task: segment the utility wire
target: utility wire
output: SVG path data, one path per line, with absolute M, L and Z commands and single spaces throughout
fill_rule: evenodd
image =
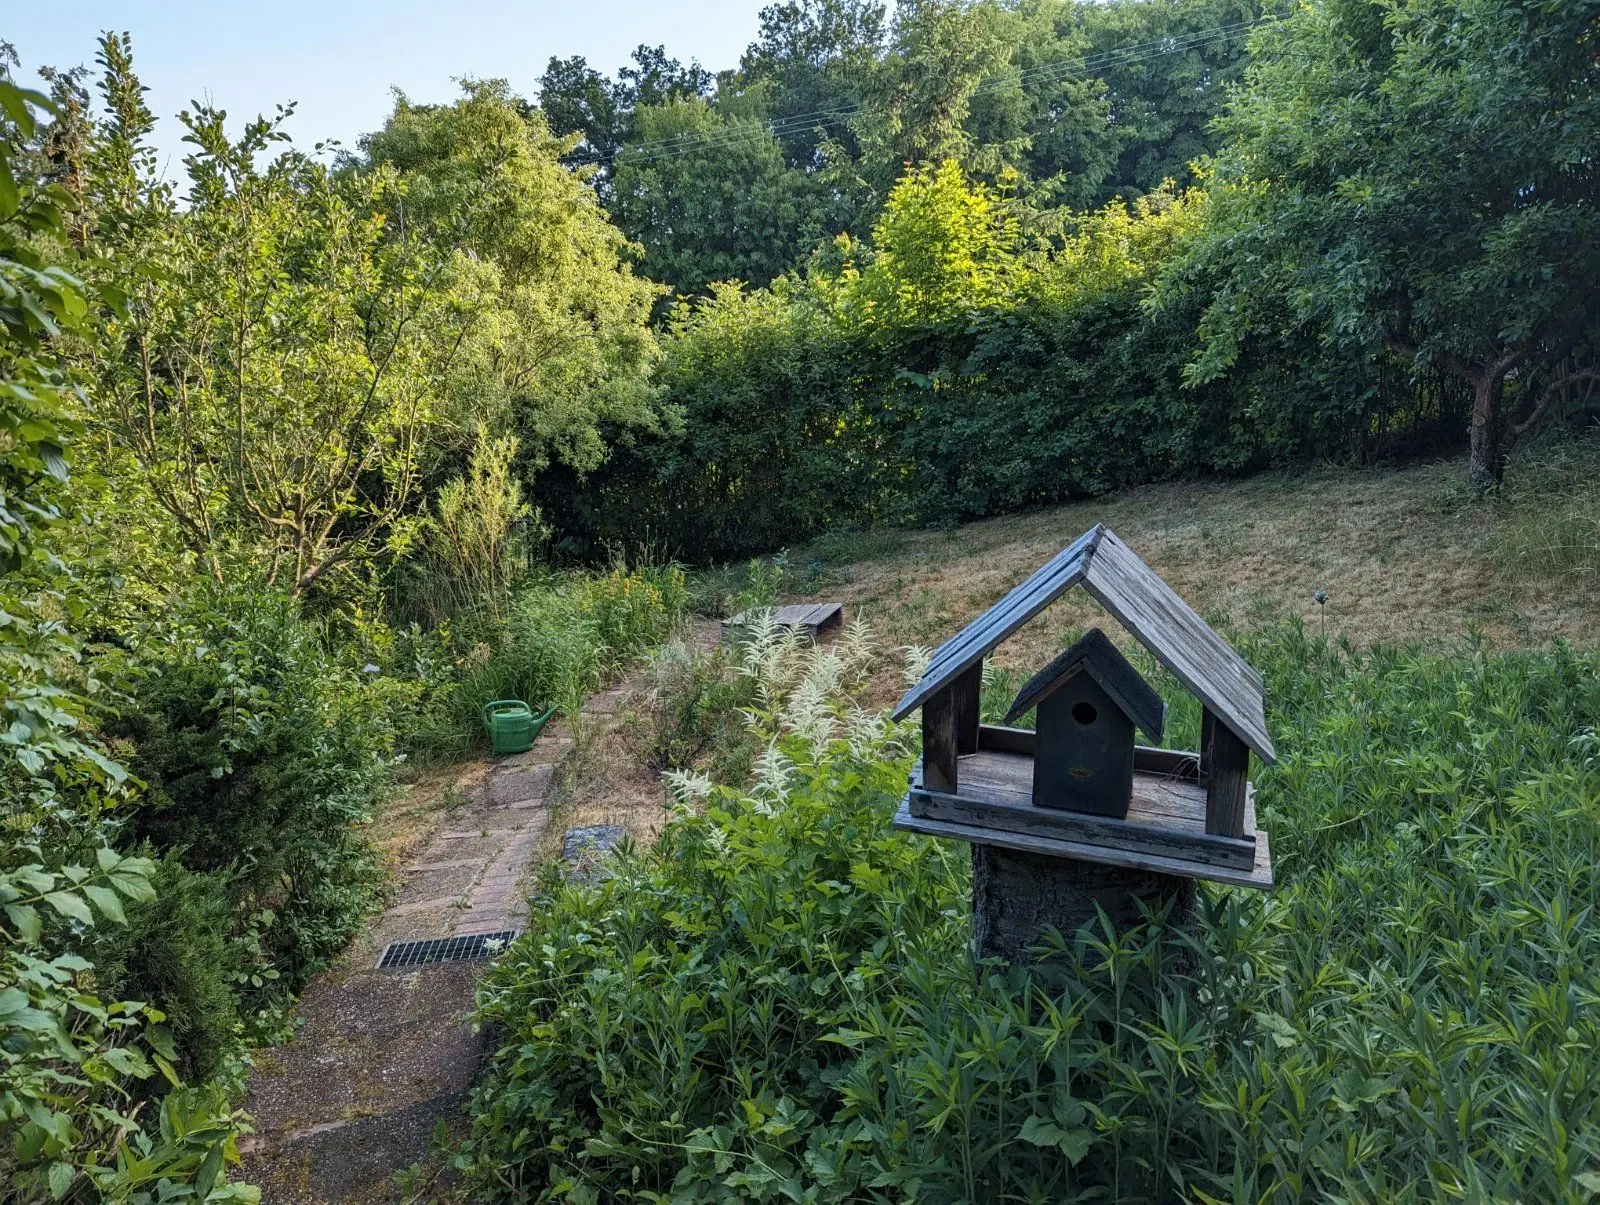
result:
M 1054 82 L 1074 74 L 1136 64 L 1175 53 L 1225 41 L 1263 22 L 1258 20 L 1240 22 L 1075 59 L 1061 60 L 1024 71 L 1010 72 L 984 80 L 972 93 L 976 96 L 1018 84 Z M 731 144 L 769 134 L 781 136 L 807 129 L 837 124 L 861 111 L 866 105 L 859 103 L 832 109 L 815 111 L 765 123 L 744 125 L 634 144 L 621 150 L 644 162 L 678 153 Z
M 1225 42 L 1271 21 L 1272 17 L 1239 21 L 1086 56 L 1080 56 L 987 77 L 971 93 L 980 95 L 1016 86 L 1063 81 L 1073 76 L 1144 63 L 1175 53 L 1203 48 Z M 745 124 L 628 145 L 611 154 L 597 158 L 596 162 L 614 164 L 624 153 L 631 161 L 645 163 L 684 154 L 729 147 L 770 136 L 777 138 L 807 130 L 838 125 L 864 110 L 867 105 L 858 103 L 793 115 L 758 124 Z
M 1252 19 L 1160 39 L 1089 56 L 1055 61 L 1025 70 L 1017 70 L 985 79 L 974 90 L 974 95 L 996 91 L 1012 85 L 1054 81 L 1072 74 L 1141 62 L 1229 39 L 1257 25 L 1264 23 L 1264 19 Z M 758 125 L 680 135 L 622 148 L 629 153 L 643 152 L 646 159 L 681 146 L 699 146 L 717 143 L 725 136 L 767 131 L 780 135 L 822 124 L 833 124 L 862 110 L 866 106 L 857 104 L 799 114 Z

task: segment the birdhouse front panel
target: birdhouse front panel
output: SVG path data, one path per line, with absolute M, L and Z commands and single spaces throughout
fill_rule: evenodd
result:
M 1133 785 L 1135 725 L 1119 705 L 1088 673 L 1078 673 L 1064 682 L 1037 706 L 1033 799 L 1035 806 L 1121 818 L 1127 815 Z

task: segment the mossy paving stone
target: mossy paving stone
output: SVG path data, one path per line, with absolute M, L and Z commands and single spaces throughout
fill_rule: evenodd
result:
M 489 799 L 492 804 L 502 805 L 526 801 L 542 800 L 548 792 L 553 777 L 553 766 L 548 762 L 523 768 L 502 770 L 495 775 L 489 788 Z
M 491 826 L 482 820 L 477 825 L 451 820 L 451 827 L 421 851 L 416 861 L 424 863 L 476 859 L 482 862 L 490 861 L 516 833 L 509 825 L 521 820 L 526 814 L 513 811 L 503 818 L 497 818 Z
M 460 918 L 464 905 L 464 897 L 456 896 L 425 911 L 400 915 L 382 915 L 372 921 L 358 948 L 351 951 L 351 960 L 359 958 L 362 966 L 370 968 L 375 966 L 384 948 L 389 944 L 449 935 Z
M 482 859 L 461 859 L 458 865 L 438 869 L 420 870 L 399 877 L 399 891 L 393 903 L 399 907 L 427 900 L 450 896 L 462 896 L 469 892 L 483 871 Z
M 434 1133 L 441 1119 L 453 1125 L 463 1115 L 469 1094 L 462 1092 L 420 1101 L 397 1111 L 307 1133 L 274 1152 L 269 1164 L 258 1168 L 253 1160 L 246 1160 L 246 1172 L 261 1189 L 263 1205 L 320 1205 L 324 1203 L 395 1202 L 402 1200 L 392 1178 L 397 1171 L 430 1160 Z
M 573 743 L 573 738 L 563 730 L 557 733 L 553 722 L 542 733 L 533 748 L 517 754 L 504 755 L 497 758 L 493 764 L 496 769 L 526 767 L 556 762 Z
M 584 712 L 597 715 L 610 716 L 619 711 L 629 692 L 626 687 L 619 687 L 592 695 L 585 705 Z

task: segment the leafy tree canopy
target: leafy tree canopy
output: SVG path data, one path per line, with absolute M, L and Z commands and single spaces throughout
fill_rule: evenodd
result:
M 693 61 L 687 66 L 668 56 L 663 46 L 640 45 L 634 52 L 631 63 L 621 68 L 615 82 L 589 66 L 583 55 L 562 59 L 552 56 L 541 79 L 540 106 L 551 131 L 558 135 L 578 134 L 578 140 L 567 153 L 569 163 L 598 165 L 595 181 L 603 187 L 609 182 L 613 160 L 626 139 L 637 141 L 636 114 L 639 108 L 706 96 L 714 83 L 712 74 Z
M 1282 26 L 1262 34 L 1248 84 L 1221 125 L 1231 142 L 1219 162 L 1232 220 L 1217 226 L 1232 269 L 1201 327 L 1206 346 L 1194 374 L 1215 376 L 1236 359 L 1244 339 L 1289 321 L 1314 325 L 1334 341 L 1440 367 L 1470 383 L 1474 393 L 1470 474 L 1481 487 L 1500 479 L 1511 443 L 1596 373 L 1597 304 L 1600 300 L 1600 181 L 1595 176 L 1600 134 L 1600 62 L 1595 55 L 1600 9 L 1587 0 L 1528 5 L 1509 0 L 1332 0 L 1303 8 Z
M 452 420 L 463 430 L 484 423 L 515 432 L 525 461 L 536 470 L 555 458 L 581 468 L 596 465 L 606 454 L 602 426 L 647 427 L 654 419 L 646 377 L 656 349 L 646 321 L 659 288 L 633 272 L 635 249 L 611 221 L 581 177 L 561 163 L 577 139 L 552 135 L 543 115 L 510 92 L 504 81 L 468 81 L 461 100 L 447 106 L 418 106 L 401 96 L 384 128 L 362 141 L 368 171 L 394 170 L 402 187 L 390 231 L 402 222 L 451 259 L 453 273 L 482 302 L 452 357 L 446 381 Z
M 874 0 L 795 0 L 762 9 L 760 33 L 736 69 L 720 74 L 713 92 L 710 74 L 643 46 L 613 81 L 580 59 L 551 60 L 539 99 L 553 129 L 581 135 L 571 161 L 601 164 L 594 181 L 624 230 L 646 248 L 642 270 L 683 293 L 703 293 L 716 278 L 735 277 L 763 285 L 839 233 L 865 237 L 899 177 L 921 165 L 953 159 L 977 178 L 1005 186 L 1038 210 L 1064 204 L 1087 209 L 1157 191 L 1165 179 L 1188 183 L 1190 162 L 1217 148 L 1207 128 L 1243 67 L 1248 27 L 1263 14 L 1257 0 L 1121 0 L 1105 5 L 1066 0 L 918 0 L 897 5 L 892 20 Z M 765 223 L 782 226 L 782 238 L 750 242 Z
M 790 269 L 812 249 L 850 221 L 852 194 L 848 180 L 835 189 L 832 174 L 793 171 L 786 164 L 782 147 L 769 130 L 756 93 L 741 105 L 715 105 L 698 98 L 639 108 L 634 117 L 644 143 L 623 150 L 617 161 L 611 204 L 617 221 L 648 248 L 642 269 L 684 293 L 704 293 L 713 282 L 737 279 L 764 282 Z M 666 146 L 668 153 L 652 152 L 651 146 Z

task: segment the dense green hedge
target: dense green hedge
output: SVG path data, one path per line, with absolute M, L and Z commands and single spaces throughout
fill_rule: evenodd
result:
M 749 792 L 720 788 L 598 887 L 567 887 L 537 901 L 528 932 L 489 973 L 483 1014 L 505 1034 L 477 1095 L 470 1155 L 486 1199 L 779 1201 L 1584 1199 L 1600 1158 L 1600 1031 L 1592 1005 L 1600 988 L 1600 931 L 1588 922 L 1600 895 L 1600 663 L 1565 650 L 1501 656 L 1471 645 L 1452 657 L 1327 645 L 1286 627 L 1248 649 L 1265 674 L 1280 764 L 1258 774 L 1260 817 L 1273 836 L 1278 892 L 1203 890 L 1194 944 L 1162 927 L 1050 937 L 1047 969 L 1031 984 L 990 967 L 976 977 L 967 950 L 969 870 L 964 847 L 896 834 L 889 825 L 911 757 L 892 732 L 874 742 L 859 717 L 821 746 L 791 739 Z
M 650 542 L 691 558 L 719 558 L 762 552 L 841 526 L 949 522 L 1102 493 L 1173 476 L 1238 473 L 1270 464 L 1325 456 L 1360 460 L 1401 448 L 1440 448 L 1462 437 L 1466 394 L 1383 354 L 1342 352 L 1292 324 L 1248 342 L 1232 372 L 1204 382 L 1186 375 L 1198 349 L 1197 330 L 1231 251 L 1205 224 L 1214 200 L 1196 191 L 1072 216 L 1066 235 L 1030 234 L 1001 198 L 948 165 L 909 176 L 892 195 L 869 252 L 845 243 L 838 263 L 754 292 L 729 284 L 675 311 L 656 379 L 670 422 L 662 434 L 619 449 L 607 467 L 583 483 L 559 476 L 545 482 L 542 501 L 558 529 L 580 542 Z
M 414 690 L 390 677 L 364 672 L 353 648 L 334 652 L 281 592 L 247 584 L 218 587 L 195 582 L 186 598 L 130 638 L 132 656 L 102 658 L 122 698 L 104 727 L 146 789 L 127 821 L 123 839 L 165 858 L 154 903 L 134 912 L 114 954 L 125 972 L 124 989 L 163 1002 L 188 1070 L 198 1077 L 214 1074 L 251 1023 L 270 1022 L 308 978 L 346 944 L 376 900 L 384 878 L 361 828 L 390 790 L 398 727 Z

